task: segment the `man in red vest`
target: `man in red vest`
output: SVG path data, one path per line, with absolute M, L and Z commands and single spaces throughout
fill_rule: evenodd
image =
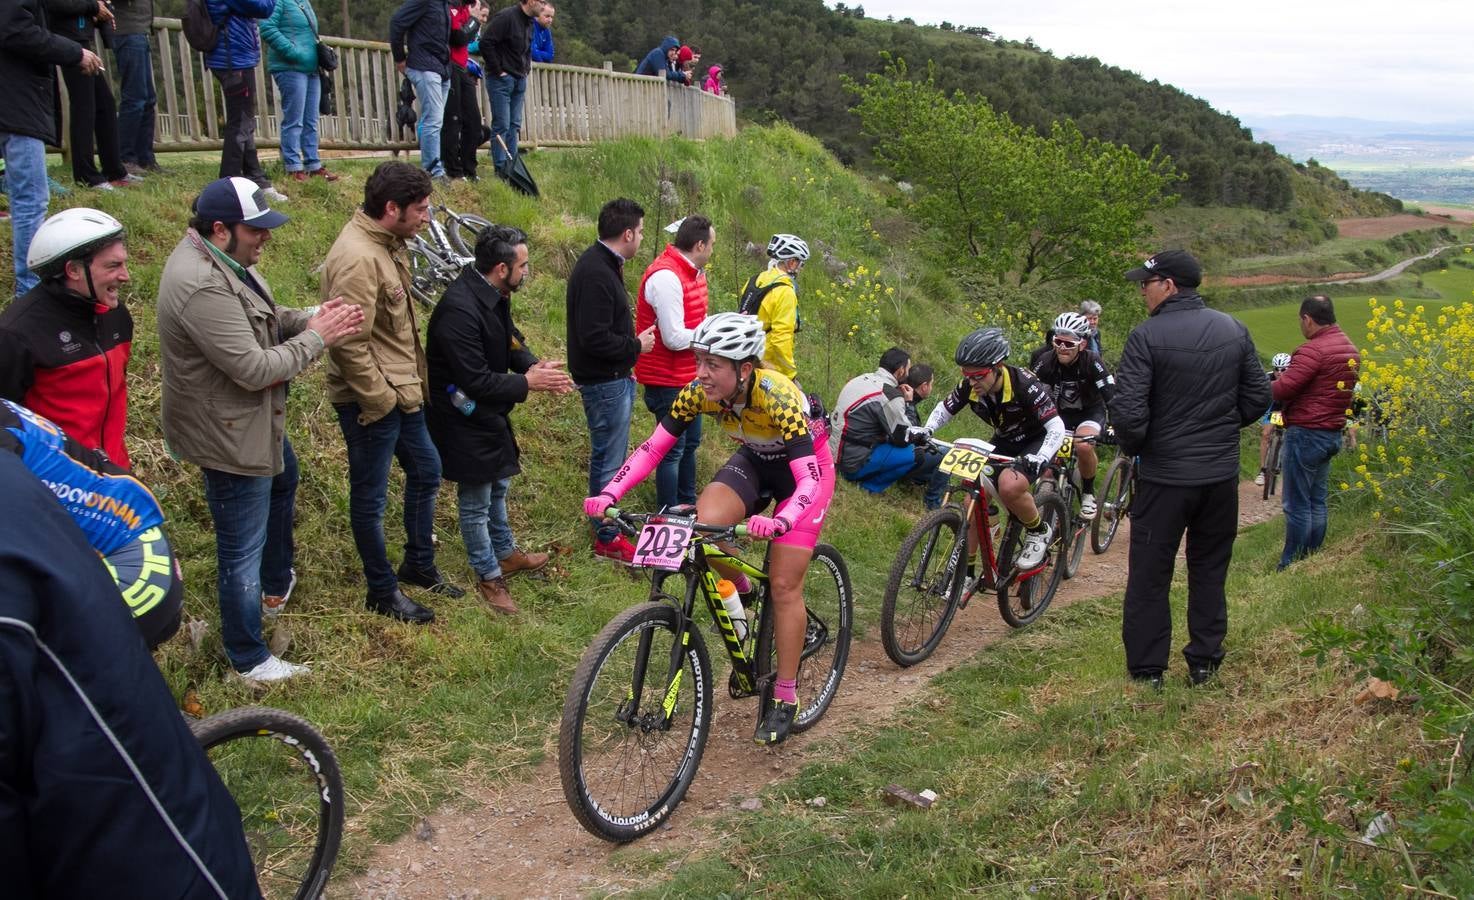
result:
M 669 410 L 679 391 L 696 378 L 696 364 L 690 345 L 693 330 L 707 316 L 708 292 L 704 268 L 712 256 L 715 234 L 710 218 L 693 214 L 676 223 L 674 240 L 652 263 L 642 277 L 636 308 L 636 332 L 656 325 L 655 342 L 652 351 L 641 355 L 633 368 L 636 381 L 644 386 L 644 402 L 658 423 Z M 660 462 L 656 475 L 658 505 L 662 507 L 696 503 L 696 451 L 701 439 L 699 416 Z

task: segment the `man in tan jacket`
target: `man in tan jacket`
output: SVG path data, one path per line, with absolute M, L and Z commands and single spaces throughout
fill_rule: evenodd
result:
M 434 564 L 433 511 L 441 476 L 441 461 L 430 438 L 425 417 L 427 372 L 412 295 L 406 242 L 427 224 L 432 183 L 428 173 L 412 165 L 393 161 L 381 164 L 366 181 L 364 203 L 340 232 L 323 265 L 322 297 L 340 296 L 362 309 L 366 328 L 331 351 L 327 374 L 328 388 L 347 444 L 350 484 L 350 522 L 368 586 L 367 609 L 406 622 L 425 624 L 434 620 L 434 612 L 404 595 L 400 583 L 423 587 L 444 596 L 462 597 L 464 590 L 444 580 Z M 397 457 L 405 475 L 403 514 L 406 537 L 404 559 L 397 572 L 388 559 L 382 525 L 391 463 Z
M 168 258 L 160 278 L 157 317 L 163 373 L 163 431 L 173 453 L 201 468 L 217 541 L 217 585 L 223 642 L 234 669 L 251 682 L 273 682 L 309 671 L 272 655 L 262 637 L 262 616 L 278 612 L 294 586 L 292 525 L 298 476 L 296 459 L 285 433 L 287 382 L 305 369 L 327 348 L 360 330 L 362 311 L 335 298 L 307 311 L 278 306 L 267 283 L 254 268 L 273 229 L 287 223 L 287 217 L 267 207 L 261 188 L 247 179 L 232 176 L 209 184 L 196 199 L 189 229 Z

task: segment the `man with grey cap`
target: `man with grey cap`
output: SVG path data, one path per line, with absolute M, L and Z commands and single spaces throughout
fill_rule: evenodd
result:
M 362 310 L 338 297 L 306 310 L 279 306 L 256 266 L 273 230 L 287 223 L 287 217 L 267 206 L 262 188 L 244 177 L 227 177 L 208 184 L 195 201 L 188 231 L 168 258 L 160 278 L 157 317 L 163 373 L 163 431 L 172 452 L 201 468 L 217 541 L 217 585 L 223 642 L 232 666 L 241 677 L 256 684 L 278 681 L 309 671 L 272 655 L 262 637 L 262 619 L 279 613 L 296 582 L 292 529 L 298 464 L 285 432 L 287 384 L 329 348 L 361 329 Z
M 1185 531 L 1187 543 L 1189 643 L 1183 648 L 1190 682 L 1196 686 L 1211 679 L 1221 663 L 1227 626 L 1225 583 L 1238 523 L 1239 431 L 1258 419 L 1270 403 L 1270 388 L 1247 328 L 1232 316 L 1208 308 L 1197 290 L 1202 274 L 1198 261 L 1185 250 L 1160 251 L 1124 276 L 1139 285 L 1149 316 L 1129 334 L 1117 371 L 1117 389 L 1109 403 L 1111 418 L 1124 452 L 1138 456 L 1137 489 L 1133 504 L 1128 576 L 1123 613 L 1123 640 L 1130 677 L 1160 687 L 1168 663 L 1171 639 L 1170 589 L 1177 550 Z

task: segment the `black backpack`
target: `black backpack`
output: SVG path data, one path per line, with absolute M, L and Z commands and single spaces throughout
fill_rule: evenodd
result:
M 208 53 L 214 50 L 220 39 L 220 29 L 211 18 L 204 0 L 185 0 L 185 6 L 182 18 L 182 30 L 189 45 L 194 49 L 202 53 Z
M 754 275 L 748 282 L 738 302 L 737 312 L 747 315 L 757 315 L 763 300 L 770 292 L 781 284 L 781 280 L 776 280 L 763 287 L 757 287 L 758 276 Z

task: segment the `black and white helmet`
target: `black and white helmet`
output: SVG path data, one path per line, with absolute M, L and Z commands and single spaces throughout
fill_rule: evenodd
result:
M 805 241 L 795 235 L 783 233 L 772 235 L 767 247 L 767 254 L 770 258 L 781 261 L 791 259 L 806 261 L 811 253 Z
M 765 334 L 762 322 L 757 317 L 736 312 L 720 312 L 707 317 L 694 330 L 691 341 L 692 348 L 737 362 L 761 357 L 765 348 Z
M 1281 352 L 1275 355 L 1272 359 L 1272 367 L 1277 371 L 1283 371 L 1287 370 L 1291 362 L 1291 354 Z
M 72 208 L 60 212 L 45 220 L 33 236 L 27 252 L 26 265 L 35 274 L 43 278 L 59 273 L 67 261 L 84 259 L 97 250 L 124 237 L 124 228 L 118 220 L 103 212 L 88 208 Z
M 995 365 L 1007 357 L 1010 349 L 1009 341 L 1001 328 L 995 327 L 985 327 L 974 331 L 962 339 L 957 348 L 954 359 L 960 367 L 982 367 Z
M 1055 319 L 1052 326 L 1052 330 L 1055 334 L 1066 333 L 1071 334 L 1075 337 L 1082 339 L 1089 335 L 1090 331 L 1089 323 L 1083 315 L 1073 312 L 1063 312 Z

